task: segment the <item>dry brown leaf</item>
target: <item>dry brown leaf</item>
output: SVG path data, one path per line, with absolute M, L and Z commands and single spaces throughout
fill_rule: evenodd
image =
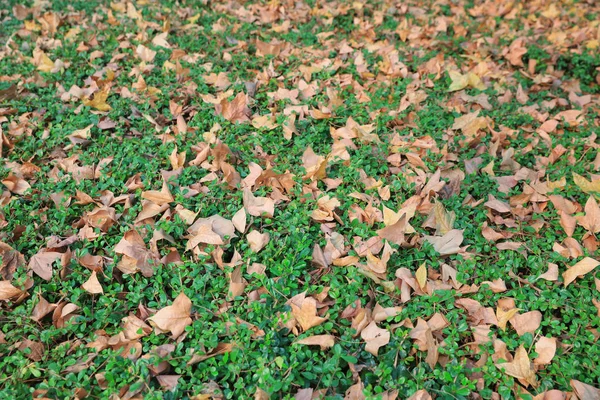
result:
M 315 335 L 313 336 L 307 337 L 299 340 L 295 342 L 296 344 L 311 345 L 316 345 L 320 346 L 322 350 L 333 347 L 335 343 L 335 337 L 332 335 Z
M 303 154 L 302 161 L 305 171 L 304 179 L 319 180 L 326 178 L 327 159 L 325 157 L 315 154 L 312 148 L 308 147 Z
M 558 265 L 553 263 L 549 263 L 548 266 L 548 271 L 547 271 L 536 279 L 544 279 L 550 281 L 554 281 L 558 280 L 559 272 Z
M 174 339 L 180 336 L 184 331 L 187 326 L 191 325 L 192 321 L 191 316 L 191 308 L 192 304 L 190 300 L 184 293 L 180 293 L 174 301 L 172 305 L 165 307 L 160 310 L 153 316 L 147 320 L 160 331 L 165 332 L 171 332 Z
M 477 75 L 472 72 L 469 72 L 463 75 L 459 72 L 455 70 L 449 70 L 448 73 L 451 80 L 451 83 L 447 91 L 451 92 L 461 90 L 469 87 L 481 90 L 485 90 L 485 86 L 481 80 Z
M 252 216 L 263 217 L 261 216 L 269 217 L 273 217 L 274 213 L 274 207 L 275 203 L 272 199 L 265 197 L 255 197 L 249 189 L 245 188 L 243 194 L 243 201 L 245 210 Z
M 532 311 L 522 314 L 518 314 L 511 318 L 509 322 L 513 327 L 516 331 L 519 336 L 521 336 L 526 333 L 534 333 L 538 329 L 540 325 L 542 320 L 542 316 L 541 312 L 537 311 Z
M 502 363 L 495 363 L 496 367 L 502 370 L 507 374 L 520 380 L 527 386 L 532 385 L 530 386 L 537 387 L 537 381 L 535 372 L 528 357 L 527 352 L 522 344 L 515 353 L 513 361 Z
M 246 228 L 246 213 L 244 208 L 242 208 L 236 212 L 232 219 L 232 222 L 234 226 L 240 233 L 244 233 Z
M 236 96 L 230 103 L 226 98 L 222 99 L 219 103 L 215 105 L 215 110 L 217 114 L 222 115 L 226 119 L 232 122 L 245 122 L 250 121 L 249 117 L 251 112 L 247 105 L 248 99 L 246 94 L 240 91 Z
M 407 224 L 407 220 L 406 215 L 402 215 L 397 222 L 384 228 L 377 231 L 377 234 L 383 239 L 385 239 L 394 244 L 401 245 L 405 242 L 405 235 Z
M 118 269 L 125 273 L 132 274 L 140 270 L 144 276 L 148 277 L 153 275 L 154 269 L 159 262 L 157 254 L 148 249 L 141 235 L 135 230 L 131 230 L 126 232 L 120 242 L 115 246 L 114 251 L 116 253 L 124 256 L 117 266 Z
M 57 252 L 42 252 L 35 255 L 31 258 L 29 262 L 28 267 L 30 269 L 44 280 L 49 281 L 52 277 L 53 273 L 52 264 L 62 256 L 62 254 Z
M 595 269 L 600 263 L 596 260 L 589 257 L 586 257 L 568 269 L 562 274 L 564 282 L 564 286 L 567 286 L 579 277 L 581 277 Z
M 174 198 L 171 193 L 166 182 L 164 180 L 161 191 L 151 190 L 142 192 L 142 198 L 149 200 L 158 205 L 161 206 L 161 205 L 170 203 L 174 201 Z
M 427 282 L 427 269 L 425 263 L 424 263 L 420 265 L 415 274 L 415 277 L 420 288 L 422 290 L 424 289 Z
M 92 271 L 92 273 L 89 279 L 83 284 L 82 283 L 82 288 L 91 294 L 104 294 L 103 289 L 97 277 L 97 275 L 96 271 Z
M 539 355 L 534 360 L 534 365 L 545 365 L 550 363 L 554 357 L 556 352 L 557 346 L 557 342 L 556 338 L 550 338 L 542 336 L 535 344 L 535 352 Z
M 250 248 L 253 252 L 257 253 L 261 250 L 268 244 L 269 240 L 269 233 L 261 233 L 255 230 L 248 233 L 247 238 Z
M 25 264 L 25 260 L 23 255 L 9 245 L 1 241 L 0 242 L 0 255 L 2 262 L 0 265 L 0 275 L 3 279 L 8 281 L 12 280 L 13 276 L 17 269 Z
M 578 398 L 578 399 L 583 400 L 600 400 L 600 390 L 595 387 L 577 380 L 570 380 L 570 384 Z
M 106 112 L 112 109 L 106 101 L 109 95 L 108 88 L 95 92 L 92 99 L 86 98 L 83 99 L 83 105 L 91 107 L 97 109 L 95 110 Z
M 443 236 L 426 236 L 424 237 L 426 241 L 433 245 L 434 249 L 442 256 L 459 253 L 461 250 L 460 245 L 464 239 L 462 230 L 454 229 L 447 233 Z
M 291 298 L 289 302 L 292 310 L 292 314 L 304 332 L 311 328 L 320 325 L 327 320 L 317 315 L 316 299 L 306 296 L 306 291 Z
M 585 207 L 585 216 L 576 217 L 579 224 L 589 231 L 591 233 L 596 233 L 600 232 L 600 208 L 597 203 L 593 196 L 590 196 L 587 201 Z
M 578 174 L 573 172 L 573 178 L 574 182 L 583 192 L 588 193 L 600 193 L 600 179 L 592 180 L 594 181 L 589 181 L 582 176 Z
M 388 330 L 377 327 L 375 321 L 371 321 L 369 325 L 361 331 L 361 337 L 366 343 L 365 350 L 377 357 L 379 348 L 388 344 L 391 336 Z
M 31 187 L 27 181 L 14 175 L 10 175 L 1 181 L 3 185 L 7 187 L 7 189 L 13 193 L 20 195 L 24 195 Z
M 424 389 L 422 389 L 417 391 L 406 400 L 432 400 L 432 396 Z
M 5 301 L 21 295 L 23 291 L 17 288 L 7 281 L 0 281 L 0 301 Z

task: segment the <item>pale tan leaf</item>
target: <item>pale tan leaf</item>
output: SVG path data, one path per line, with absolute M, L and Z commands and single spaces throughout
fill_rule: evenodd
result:
M 548 266 L 548 271 L 547 271 L 539 276 L 538 279 L 544 279 L 550 281 L 554 281 L 558 280 L 559 272 L 558 265 L 553 263 L 549 263 Z
M 518 314 L 511 318 L 509 322 L 513 327 L 516 331 L 519 336 L 521 336 L 526 333 L 534 333 L 539 327 L 541 323 L 542 317 L 541 312 L 537 311 L 532 311 L 522 314 Z
M 0 301 L 5 301 L 18 296 L 22 294 L 24 292 L 23 291 L 17 288 L 7 281 L 0 281 Z
M 246 237 L 250 248 L 253 252 L 257 253 L 261 250 L 268 244 L 269 240 L 269 233 L 261 233 L 255 230 L 250 231 Z
M 568 269 L 562 274 L 564 282 L 564 286 L 567 286 L 579 277 L 581 277 L 595 269 L 600 263 L 596 260 L 589 257 L 586 257 Z
M 424 263 L 420 265 L 415 274 L 416 279 L 419 286 L 422 290 L 424 289 L 427 282 L 427 269 L 425 263 Z
M 537 385 L 537 381 L 534 370 L 533 370 L 525 348 L 521 345 L 515 353 L 513 361 L 502 363 L 495 363 L 496 367 L 504 371 L 506 374 L 521 380 L 528 386 L 530 385 L 535 387 Z
M 234 226 L 240 233 L 244 233 L 246 228 L 246 213 L 244 208 L 242 208 L 236 212 L 232 219 L 232 222 Z
M 455 254 L 461 251 L 460 245 L 464 239 L 462 230 L 454 229 L 447 233 L 443 236 L 426 236 L 424 237 L 426 241 L 433 245 L 434 249 L 443 256 L 446 255 Z
M 49 281 L 52 277 L 53 273 L 52 264 L 61 257 L 62 254 L 57 252 L 44 252 L 34 255 L 30 260 L 28 266 L 31 270 L 43 279 Z
M 556 338 L 550 338 L 542 336 L 535 344 L 535 352 L 539 355 L 534 360 L 534 365 L 545 365 L 550 363 L 554 357 L 556 352 L 557 346 L 557 342 Z
M 591 181 L 586 180 L 583 176 L 573 172 L 573 178 L 574 182 L 583 192 L 588 193 L 597 192 L 595 193 L 600 193 L 600 179 Z
M 292 314 L 302 329 L 306 331 L 325 322 L 326 318 L 323 318 L 317 315 L 317 307 L 316 301 L 314 298 L 306 296 L 306 292 L 304 292 L 291 298 L 289 302 L 292 310 Z
M 322 350 L 333 347 L 335 343 L 335 337 L 332 335 L 315 335 L 313 336 L 307 337 L 299 340 L 295 342 L 296 344 L 311 345 L 316 345 L 320 346 Z
M 390 340 L 390 333 L 388 330 L 377 327 L 375 321 L 371 321 L 369 325 L 361 331 L 361 335 L 362 339 L 366 342 L 365 350 L 377 357 L 379 348 L 388 344 Z
M 103 289 L 97 277 L 97 275 L 96 271 L 92 271 L 92 273 L 89 279 L 83 284 L 82 283 L 82 288 L 91 294 L 104 294 Z
M 268 217 L 273 217 L 274 213 L 274 202 L 272 199 L 265 197 L 255 197 L 249 189 L 245 188 L 243 194 L 243 201 L 245 210 L 251 215 L 259 217 L 263 216 Z
M 578 398 L 578 399 L 583 400 L 600 400 L 600 390 L 595 387 L 577 380 L 570 380 L 570 384 Z
M 163 332 L 171 332 L 173 338 L 179 337 L 184 331 L 187 326 L 191 325 L 192 321 L 191 316 L 191 308 L 192 304 L 190 300 L 184 293 L 180 293 L 174 301 L 172 305 L 165 307 L 160 310 L 153 316 L 148 319 L 151 324 Z

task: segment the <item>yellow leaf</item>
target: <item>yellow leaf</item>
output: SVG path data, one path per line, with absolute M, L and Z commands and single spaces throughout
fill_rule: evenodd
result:
M 423 262 L 416 272 L 416 279 L 421 289 L 425 289 L 424 288 L 427 282 L 427 269 L 425 265 Z
M 452 71 L 448 71 L 449 76 L 452 82 L 448 90 L 449 92 L 461 90 L 469 87 L 481 90 L 485 90 L 485 86 L 481 80 L 477 75 L 472 72 L 467 72 L 469 73 L 463 75 L 459 72 L 455 70 L 450 70 Z
M 578 174 L 573 172 L 573 178 L 574 182 L 580 189 L 586 193 L 595 192 L 600 193 L 600 180 L 589 181 L 582 176 Z
M 93 99 L 83 99 L 84 105 L 89 106 L 96 109 L 100 111 L 107 111 L 111 110 L 111 106 L 106 103 L 108 96 L 108 89 L 104 89 L 100 91 L 95 93 Z
M 535 372 L 531 367 L 531 363 L 528 357 L 527 352 L 522 344 L 516 351 L 512 362 L 500 363 L 496 363 L 496 367 L 504 370 L 505 373 L 522 381 L 528 385 L 536 387 L 537 383 Z

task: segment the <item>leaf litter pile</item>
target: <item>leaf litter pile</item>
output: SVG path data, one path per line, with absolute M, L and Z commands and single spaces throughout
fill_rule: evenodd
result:
M 229 398 L 468 399 L 600 399 L 600 253 L 600 127 L 600 5 L 594 1 L 345 1 L 284 0 L 267 2 L 142 0 L 131 2 L 3 0 L 0 10 L 0 150 L 2 154 L 0 236 L 0 393 L 9 398 L 213 399 Z

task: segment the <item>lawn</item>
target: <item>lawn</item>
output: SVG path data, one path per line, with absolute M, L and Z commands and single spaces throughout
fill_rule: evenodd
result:
M 600 399 L 600 202 L 600 3 L 593 0 L 535 1 L 452 0 L 362 1 L 275 0 L 268 2 L 173 0 L 103 1 L 93 0 L 0 0 L 0 375 L 0 399 L 428 399 Z

